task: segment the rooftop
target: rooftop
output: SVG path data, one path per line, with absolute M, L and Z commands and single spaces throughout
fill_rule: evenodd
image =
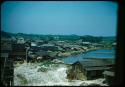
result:
M 80 61 L 78 61 L 78 62 L 85 67 L 92 66 L 102 66 L 113 65 L 115 63 L 110 61 L 104 60 L 102 59 L 98 60 L 94 59 L 96 60 L 93 59 L 93 60 Z
M 104 71 L 103 74 L 110 76 L 114 76 L 114 72 L 110 71 Z
M 87 60 L 87 59 L 83 61 L 78 61 L 73 64 L 73 65 L 78 64 L 79 64 L 85 69 L 89 71 L 90 70 L 102 70 L 111 69 L 112 67 L 113 64 L 114 66 L 114 62 L 113 62 L 109 60 L 99 59 L 97 59 L 93 60 L 95 59 L 89 60 L 91 59 Z

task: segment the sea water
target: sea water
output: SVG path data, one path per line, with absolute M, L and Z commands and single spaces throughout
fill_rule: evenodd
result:
M 83 61 L 88 58 L 110 58 L 115 59 L 115 50 L 111 49 L 113 50 L 105 49 L 98 49 L 100 50 L 91 51 L 86 53 L 82 53 L 77 55 L 69 56 L 70 57 L 59 58 L 63 61 L 65 62 L 63 63 L 69 64 L 76 63 L 74 62 L 79 61 L 83 60 Z

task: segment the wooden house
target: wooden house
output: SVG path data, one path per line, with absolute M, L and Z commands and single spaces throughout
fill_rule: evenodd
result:
M 40 57 L 43 59 L 41 60 L 53 59 L 53 57 L 51 56 L 49 52 L 45 51 L 38 51 L 40 52 L 35 52 L 35 53 L 37 56 L 37 58 Z
M 103 75 L 102 73 L 106 70 L 112 70 L 113 68 L 114 63 L 113 62 L 102 59 L 97 60 L 99 59 L 97 59 L 93 60 L 95 59 L 89 60 L 91 59 L 83 61 L 78 61 L 73 64 L 72 63 L 72 68 L 69 72 L 71 73 L 68 74 L 68 78 L 73 79 L 81 80 L 85 80 L 88 79 L 88 80 L 92 79 L 96 79 L 104 76 Z
M 25 44 L 13 44 L 12 46 L 12 50 L 11 57 L 15 60 L 25 60 L 26 58 L 26 54 L 27 56 L 26 51 L 26 49 Z

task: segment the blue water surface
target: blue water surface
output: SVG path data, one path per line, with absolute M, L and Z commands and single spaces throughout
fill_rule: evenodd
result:
M 62 61 L 64 61 L 64 63 L 69 64 L 75 63 L 77 61 L 86 60 L 88 58 L 110 58 L 115 59 L 115 50 L 111 49 L 113 50 L 105 49 L 98 49 L 100 50 L 90 51 L 86 53 L 84 53 L 77 55 L 75 55 L 67 57 L 61 58 Z

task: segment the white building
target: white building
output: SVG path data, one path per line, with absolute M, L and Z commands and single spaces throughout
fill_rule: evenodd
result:
M 18 44 L 24 44 L 25 43 L 24 38 L 18 38 L 17 43 Z
M 36 42 L 31 42 L 31 46 L 37 46 Z

